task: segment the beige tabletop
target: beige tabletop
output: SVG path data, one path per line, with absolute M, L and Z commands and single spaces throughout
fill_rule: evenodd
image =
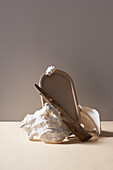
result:
M 103 131 L 101 137 L 94 137 L 89 141 L 84 143 L 74 138 L 70 139 L 70 141 L 63 144 L 46 144 L 42 142 L 30 141 L 28 140 L 24 131 L 24 130 L 19 128 L 20 122 L 0 122 L 0 170 L 113 170 L 113 121 L 105 121 L 107 122 L 102 122 L 102 127 Z

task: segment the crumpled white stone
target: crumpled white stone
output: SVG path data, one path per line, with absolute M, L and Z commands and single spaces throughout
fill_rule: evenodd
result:
M 45 103 L 44 107 L 41 109 L 37 111 L 33 114 L 28 114 L 21 123 L 20 127 L 23 127 L 27 133 L 28 139 L 33 140 L 37 140 L 35 139 L 41 140 L 48 143 L 57 143 L 61 142 L 70 134 L 70 130 L 68 128 L 62 120 L 59 114 L 56 109 L 52 106 L 51 106 L 47 103 Z
M 84 107 L 79 105 L 80 110 L 81 124 L 85 127 L 83 128 L 91 132 L 92 131 L 96 130 L 97 134 L 100 135 L 101 131 L 101 126 L 100 115 L 98 111 L 94 109 L 88 107 Z
M 55 72 L 56 68 L 55 66 L 51 66 L 47 68 L 45 75 L 48 75 L 49 76 Z

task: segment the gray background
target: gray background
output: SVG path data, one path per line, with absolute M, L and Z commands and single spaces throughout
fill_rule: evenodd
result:
M 56 67 L 65 71 L 73 78 L 80 104 L 98 109 L 101 114 L 102 120 L 113 120 L 113 78 L 112 74 L 113 66 L 113 0 L 0 0 L 0 120 L 22 120 L 27 113 L 32 113 L 36 110 L 41 108 L 40 98 L 33 85 L 34 83 L 38 83 L 39 78 L 48 66 L 52 65 L 56 65 Z

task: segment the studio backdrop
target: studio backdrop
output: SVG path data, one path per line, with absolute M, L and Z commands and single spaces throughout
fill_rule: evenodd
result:
M 41 108 L 41 103 L 39 95 L 33 85 L 38 82 L 40 77 L 49 65 L 54 65 L 58 68 L 68 73 L 73 79 L 79 103 L 84 106 L 89 106 L 98 110 L 101 114 L 101 120 L 113 120 L 113 1 L 109 0 L 35 0 L 0 0 L 0 120 L 12 120 L 19 121 L 23 119 L 26 114 L 32 113 Z

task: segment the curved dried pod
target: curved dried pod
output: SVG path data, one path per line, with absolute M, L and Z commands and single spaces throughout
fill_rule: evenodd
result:
M 89 107 L 84 107 L 79 105 L 80 109 L 81 123 L 82 125 L 83 123 L 84 128 L 89 131 L 90 131 L 90 132 L 95 130 L 98 135 L 100 135 L 101 131 L 101 128 L 100 115 L 98 111 Z

